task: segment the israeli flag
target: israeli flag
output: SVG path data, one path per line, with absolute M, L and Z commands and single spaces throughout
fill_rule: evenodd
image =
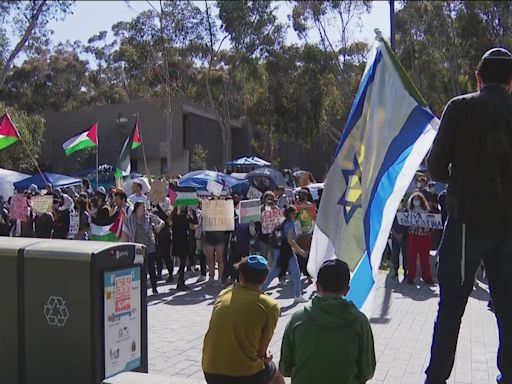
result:
M 430 110 L 399 62 L 386 41 L 379 37 L 372 51 L 326 181 L 313 238 L 308 267 L 310 274 L 315 277 L 322 263 L 328 259 L 337 258 L 347 262 L 352 272 L 351 289 L 347 297 L 361 308 L 369 294 L 374 282 L 398 206 L 417 170 L 431 146 L 437 132 L 439 121 Z

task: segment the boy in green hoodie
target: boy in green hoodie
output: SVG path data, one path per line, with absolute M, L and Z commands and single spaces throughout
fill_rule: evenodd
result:
M 355 305 L 343 298 L 349 291 L 350 272 L 347 264 L 339 259 L 326 261 L 318 272 L 317 287 L 318 294 L 311 303 L 295 313 L 288 324 L 283 338 L 281 351 L 280 370 L 284 377 L 292 377 L 292 384 L 309 384 L 313 383 L 332 384 L 358 384 L 365 383 L 373 377 L 376 366 L 373 336 L 369 322 L 365 315 L 357 309 Z

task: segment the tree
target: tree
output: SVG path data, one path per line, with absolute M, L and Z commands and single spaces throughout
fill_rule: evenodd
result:
M 217 1 L 218 16 L 221 26 L 219 27 L 214 18 L 209 3 L 205 1 L 205 11 L 208 30 L 208 37 L 205 58 L 207 65 L 205 80 L 209 104 L 212 110 L 216 111 L 219 124 L 221 128 L 223 145 L 223 164 L 229 159 L 231 123 L 235 105 L 239 99 L 241 86 L 237 89 L 237 82 L 244 68 L 257 66 L 259 59 L 263 58 L 269 50 L 274 48 L 282 43 L 283 39 L 284 26 L 278 22 L 271 1 Z M 220 91 L 216 96 L 212 89 L 212 84 L 216 81 L 220 81 Z M 229 52 L 222 49 L 228 38 L 231 45 Z M 239 116 L 243 111 L 239 109 Z
M 0 93 L 1 98 L 9 105 L 15 106 L 29 112 L 41 113 L 50 110 L 57 111 L 79 109 L 90 104 L 92 86 L 89 81 L 89 67 L 87 62 L 79 57 L 81 45 L 78 41 L 74 43 L 60 44 L 49 54 L 43 51 L 40 55 L 29 58 L 20 66 L 15 68 L 7 79 L 4 87 Z
M 494 46 L 510 46 L 512 39 L 510 35 L 512 24 L 512 6 L 511 2 L 491 1 L 450 1 L 428 2 L 405 1 L 402 8 L 396 14 L 397 51 L 402 63 L 428 102 L 434 112 L 440 115 L 446 102 L 452 97 L 475 90 L 476 84 L 474 72 L 483 53 Z
M 190 171 L 203 170 L 208 169 L 208 150 L 204 149 L 202 145 L 198 144 L 194 144 L 191 151 L 190 158 Z
M 361 1 L 353 0 L 341 1 L 337 0 L 319 1 L 300 1 L 292 1 L 294 5 L 292 16 L 293 28 L 307 45 L 313 45 L 312 35 L 319 35 L 318 44 L 326 54 L 328 53 L 336 66 L 331 66 L 330 73 L 336 83 L 339 102 L 337 112 L 322 116 L 316 125 L 335 142 L 339 141 L 341 130 L 333 126 L 332 121 L 341 116 L 347 119 L 357 87 L 354 90 L 354 79 L 358 79 L 361 73 L 361 64 L 366 60 L 368 48 L 364 43 L 354 41 L 351 32 L 355 27 L 362 14 L 369 12 L 372 6 L 371 1 Z
M 3 21 L 11 16 L 16 26 L 16 30 L 19 36 L 19 40 L 7 58 L 0 72 L 0 89 L 1 89 L 12 65 L 19 54 L 24 48 L 34 33 L 44 36 L 47 32 L 46 27 L 49 21 L 53 19 L 60 19 L 70 12 L 74 1 L 67 1 L 57 0 L 53 1 L 43 0 L 36 0 L 24 1 L 16 0 L 4 3 L 0 9 Z
M 45 128 L 45 122 L 43 118 L 37 115 L 29 114 L 14 108 L 7 108 L 4 104 L 0 103 L 0 111 L 4 112 L 8 111 L 11 118 L 14 123 L 33 157 L 37 159 L 40 153 L 43 140 L 43 136 Z M 0 152 L 0 167 L 21 172 L 33 173 L 36 169 L 31 157 L 28 155 L 27 150 L 19 140 L 18 142 L 1 151 Z

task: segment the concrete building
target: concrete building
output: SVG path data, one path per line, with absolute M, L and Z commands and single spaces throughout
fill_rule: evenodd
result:
M 207 164 L 210 169 L 223 169 L 224 165 L 222 160 L 223 146 L 220 126 L 215 119 L 215 114 L 210 110 L 200 105 L 176 97 L 172 103 L 172 114 L 166 114 L 162 104 L 159 100 L 136 100 L 129 103 L 99 106 L 80 111 L 58 112 L 49 112 L 44 115 L 46 122 L 45 139 L 39 161 L 44 168 L 58 173 L 71 174 L 81 170 L 77 160 L 79 153 L 66 157 L 62 148 L 64 142 L 81 131 L 98 121 L 99 164 L 116 164 L 123 144 L 135 122 L 138 113 L 140 121 L 139 125 L 144 145 L 144 149 L 149 170 L 153 175 L 167 175 L 188 173 L 191 151 L 194 144 L 199 144 L 208 151 Z M 229 157 L 235 158 L 252 154 L 250 145 L 253 135 L 249 126 L 246 122 L 238 120 L 231 123 L 231 139 L 229 145 Z M 132 170 L 145 173 L 142 147 L 132 152 Z M 95 160 L 91 154 L 88 165 L 95 166 Z

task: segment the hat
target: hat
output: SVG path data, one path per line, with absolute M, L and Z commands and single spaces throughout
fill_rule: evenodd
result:
M 251 268 L 261 270 L 268 269 L 268 263 L 266 259 L 262 256 L 258 255 L 252 255 L 247 258 L 247 265 Z
M 99 186 L 101 187 L 98 187 L 97 191 L 102 193 L 103 194 L 107 195 L 106 194 L 106 191 L 104 187 L 103 186 Z

